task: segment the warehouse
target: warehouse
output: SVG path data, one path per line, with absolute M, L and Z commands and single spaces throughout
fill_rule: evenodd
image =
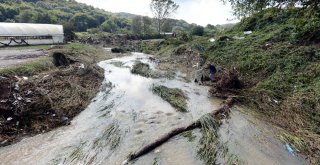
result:
M 63 27 L 62 25 L 42 24 L 17 23 L 2 23 L 1 21 L 0 26 L 0 47 L 6 46 L 23 45 L 32 45 L 53 44 L 60 44 L 64 43 L 64 36 Z

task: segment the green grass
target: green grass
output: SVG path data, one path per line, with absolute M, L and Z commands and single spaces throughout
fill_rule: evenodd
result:
M 112 58 L 116 55 L 109 53 L 98 47 L 91 46 L 78 43 L 73 43 L 71 44 L 65 45 L 63 49 L 55 49 L 50 51 L 50 55 L 54 53 L 55 52 L 60 52 L 64 54 L 69 58 L 76 61 L 89 65 L 94 64 L 100 61 Z M 6 68 L 0 69 L 0 76 L 9 75 L 29 76 L 37 74 L 41 72 L 52 70 L 56 69 L 57 68 L 53 65 L 51 56 L 47 57 L 41 57 L 37 59 L 22 64 L 18 64 L 14 66 Z M 15 49 L 19 48 L 23 49 L 36 48 L 40 48 L 40 47 L 44 48 L 47 46 L 37 46 L 33 47 L 32 46 L 28 47 L 18 47 L 8 48 L 11 49 Z
M 23 64 L 19 64 L 15 66 L 7 68 L 0 69 L 0 75 L 3 76 L 14 75 L 25 76 L 29 76 L 37 74 L 41 72 L 51 70 L 56 68 L 53 64 L 51 58 L 49 57 L 42 57 L 40 58 Z
M 187 101 L 188 97 L 186 95 L 181 89 L 175 88 L 169 88 L 165 86 L 153 86 L 152 91 L 156 94 L 158 95 L 163 99 L 169 103 L 175 108 L 179 111 L 182 112 L 186 112 L 187 110 Z
M 189 42 L 178 42 L 171 40 L 167 40 L 156 45 L 144 46 L 151 50 L 157 50 L 159 55 L 168 59 L 175 59 L 183 48 L 190 48 L 197 51 L 202 54 L 207 63 L 212 63 L 223 70 L 227 69 L 231 67 L 235 67 L 239 73 L 239 78 L 244 83 L 244 88 L 236 94 L 242 95 L 240 102 L 249 106 L 264 115 L 267 120 L 283 128 L 297 137 L 302 139 L 306 142 L 308 150 L 300 150 L 312 159 L 320 159 L 320 145 L 310 145 L 313 141 L 318 140 L 320 120 L 320 44 L 320 20 L 318 16 L 310 14 L 310 12 L 300 9 L 291 9 L 283 10 L 271 8 L 244 19 L 229 30 L 220 32 L 213 36 L 217 41 L 210 43 L 207 37 L 193 37 Z M 249 36 L 243 33 L 248 30 L 254 31 Z M 232 39 L 234 36 L 241 37 L 245 39 Z M 220 40 L 225 37 L 228 37 L 232 40 Z

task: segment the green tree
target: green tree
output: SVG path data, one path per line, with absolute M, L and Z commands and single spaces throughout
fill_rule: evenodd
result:
M 139 16 L 135 16 L 137 17 L 134 17 L 132 21 L 131 28 L 132 32 L 136 34 L 141 34 L 142 32 L 142 25 L 143 27 L 142 22 L 142 18 Z
M 142 19 L 142 21 L 143 33 L 148 34 L 146 33 L 151 33 L 152 20 L 148 17 L 147 16 L 143 16 Z
M 97 27 L 98 25 L 98 21 L 94 18 L 93 17 L 83 13 L 76 13 L 70 20 L 70 21 L 73 25 L 74 26 L 76 31 L 84 32 L 85 31 L 89 28 Z
M 162 25 L 162 31 L 165 32 L 172 32 L 174 26 L 176 21 L 172 19 L 167 19 L 163 22 L 165 23 Z
M 56 23 L 56 21 L 57 21 L 55 17 L 51 15 L 46 12 L 41 12 L 43 13 L 34 13 L 32 19 L 33 22 L 36 23 L 52 24 Z
M 194 26 L 192 29 L 191 33 L 194 35 L 203 36 L 204 32 L 204 27 L 197 25 L 198 26 Z
M 21 11 L 19 15 L 16 16 L 16 20 L 21 23 L 30 23 L 32 22 L 32 18 L 33 14 L 32 11 L 27 10 L 25 11 Z
M 179 7 L 174 1 L 170 0 L 152 0 L 150 6 L 150 8 L 156 20 L 157 24 L 157 28 L 159 35 L 161 32 L 161 30 L 162 26 L 167 18 L 171 16 Z
M 244 17 L 249 16 L 266 8 L 272 7 L 276 7 L 280 8 L 285 7 L 294 7 L 297 3 L 305 8 L 310 8 L 314 10 L 315 10 L 319 9 L 320 5 L 320 1 L 318 0 L 221 0 L 225 3 L 230 2 L 236 16 L 240 17 Z
M 118 29 L 118 27 L 112 20 L 108 20 L 104 22 L 100 27 L 101 30 L 105 32 L 109 32 L 112 33 L 117 31 Z

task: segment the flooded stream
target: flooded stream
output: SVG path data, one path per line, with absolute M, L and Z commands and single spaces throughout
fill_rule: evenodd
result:
M 203 115 L 219 107 L 222 101 L 208 97 L 208 88 L 184 81 L 181 74 L 172 80 L 147 78 L 131 74 L 130 69 L 136 60 L 147 62 L 154 68 L 154 64 L 149 60 L 148 56 L 140 53 L 134 53 L 130 56 L 109 60 L 98 63 L 105 71 L 105 80 L 101 90 L 86 109 L 71 121 L 71 125 L 59 128 L 49 132 L 25 139 L 11 146 L 0 148 L 0 164 L 6 165 L 15 164 L 31 165 L 36 164 L 95 164 L 120 165 L 130 153 L 140 149 L 160 136 L 174 128 L 183 126 L 198 119 Z M 257 121 L 235 110 L 228 121 L 222 127 L 220 133 L 223 140 L 229 148 L 229 152 L 235 155 L 244 164 L 304 164 L 301 158 L 290 155 L 281 143 L 275 139 L 268 127 L 261 124 Z M 199 130 L 193 130 L 191 136 L 195 138 L 179 135 L 155 150 L 131 163 L 139 165 L 161 164 L 166 165 L 199 165 L 204 164 L 197 155 L 198 143 L 201 134 Z M 164 85 L 171 88 L 178 88 L 184 91 L 188 97 L 188 113 L 178 112 L 168 103 L 153 93 L 151 89 L 153 85 Z M 114 64 L 121 62 L 121 67 Z

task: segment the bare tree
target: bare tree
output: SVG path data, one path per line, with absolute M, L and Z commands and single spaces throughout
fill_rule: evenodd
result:
M 161 28 L 164 23 L 166 19 L 167 18 L 171 16 L 179 7 L 174 1 L 170 0 L 152 0 L 150 6 L 150 8 L 157 22 L 157 29 L 160 35 L 161 31 Z

